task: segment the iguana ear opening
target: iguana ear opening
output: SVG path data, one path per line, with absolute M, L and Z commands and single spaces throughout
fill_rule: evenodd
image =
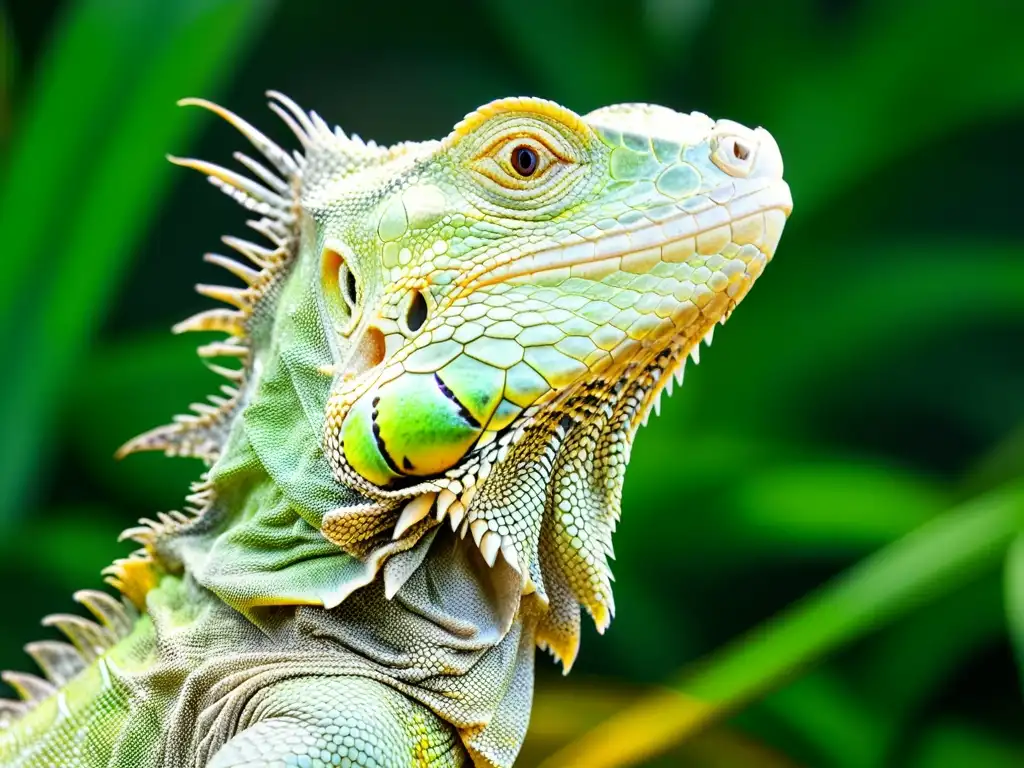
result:
M 359 278 L 352 265 L 337 247 L 326 246 L 321 253 L 321 284 L 323 289 L 324 301 L 329 316 L 334 325 L 336 331 L 344 336 L 348 336 L 355 330 L 361 315 L 361 287 Z
M 385 336 L 368 315 L 366 307 L 368 289 L 365 269 L 347 245 L 335 239 L 330 239 L 325 245 L 320 254 L 320 292 L 329 332 L 343 339 L 344 350 L 336 350 L 336 355 L 340 353 L 345 358 L 344 371 L 351 378 L 380 365 L 387 356 Z M 331 374 L 336 373 L 337 367 L 329 369 Z M 368 318 L 369 322 L 363 323 L 364 318 Z

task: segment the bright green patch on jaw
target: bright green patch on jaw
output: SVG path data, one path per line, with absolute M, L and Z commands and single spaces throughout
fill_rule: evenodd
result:
M 427 475 L 440 472 L 452 465 L 469 449 L 480 433 L 479 424 L 467 420 L 462 406 L 440 388 L 434 374 L 407 374 L 383 385 L 373 397 L 375 408 L 375 433 L 378 437 L 378 446 L 402 473 L 412 475 Z
M 383 486 L 400 476 L 426 476 L 440 473 L 452 466 L 468 452 L 498 409 L 505 390 L 505 371 L 462 354 L 458 356 L 435 373 L 407 373 L 372 389 L 359 398 L 345 419 L 342 430 L 343 446 L 350 463 L 364 478 Z M 502 419 L 509 420 L 509 414 L 502 412 Z
M 393 471 L 381 451 L 373 431 L 374 421 L 374 409 L 371 397 L 365 396 L 354 404 L 344 423 L 342 433 L 342 443 L 346 456 L 353 467 L 365 478 L 378 485 L 385 486 L 400 475 Z
M 353 407 L 344 422 L 342 437 L 346 455 L 354 468 L 370 481 L 382 486 L 401 476 L 422 476 L 440 473 L 454 464 L 470 449 L 497 408 L 504 390 L 504 372 L 462 355 L 436 373 L 408 373 L 371 390 L 362 396 Z

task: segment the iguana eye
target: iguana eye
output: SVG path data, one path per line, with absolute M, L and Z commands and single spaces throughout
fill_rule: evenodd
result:
M 518 111 L 499 115 L 484 120 L 470 132 L 453 134 L 450 157 L 458 171 L 453 178 L 461 190 L 486 213 L 500 217 L 524 220 L 548 218 L 565 208 L 574 197 L 569 192 L 597 167 L 590 162 L 596 156 L 591 152 L 593 135 L 589 128 L 564 122 L 549 115 Z
M 477 159 L 474 165 L 475 170 L 507 190 L 527 190 L 536 188 L 541 181 L 564 166 L 567 160 L 555 152 L 549 145 L 538 136 L 520 134 L 505 138 L 491 144 Z
M 513 150 L 511 157 L 511 162 L 513 169 L 523 177 L 529 177 L 536 171 L 539 164 L 539 159 L 535 150 L 528 146 L 524 145 L 520 145 Z

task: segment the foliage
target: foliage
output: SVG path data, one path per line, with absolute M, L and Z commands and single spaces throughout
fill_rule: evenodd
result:
M 0 653 L 8 665 L 27 666 L 19 645 L 38 637 L 38 617 L 67 606 L 67 591 L 95 583 L 97 569 L 125 551 L 115 533 L 136 517 L 177 505 L 196 465 L 145 456 L 119 466 L 109 458 L 118 444 L 212 390 L 215 382 L 166 326 L 202 305 L 187 289 L 208 274 L 196 256 L 239 222 L 234 206 L 168 169 L 161 156 L 186 151 L 205 118 L 172 107 L 181 95 L 213 95 L 274 133 L 278 129 L 259 105 L 263 88 L 277 87 L 347 128 L 383 141 L 439 136 L 464 112 L 493 97 L 534 92 L 583 112 L 612 101 L 645 100 L 768 126 L 783 149 L 796 206 L 776 261 L 674 398 L 638 437 L 627 479 L 615 568 L 618 615 L 605 638 L 588 631 L 577 667 L 566 681 L 541 659 L 536 710 L 522 764 L 872 767 L 949 768 L 1024 764 L 1020 673 L 1024 666 L 1024 359 L 1024 247 L 1019 222 L 1024 66 L 1017 51 L 1024 5 L 997 0 L 836 0 L 587 2 L 532 0 L 424 4 L 406 0 L 367 8 L 327 2 L 275 4 L 258 0 L 69 0 L 59 5 L 14 3 L 0 12 L 0 230 L 4 237 L 0 330 L 5 356 L 0 415 L 0 574 L 10 589 Z M 194 154 L 224 161 L 238 140 L 220 128 L 203 137 Z

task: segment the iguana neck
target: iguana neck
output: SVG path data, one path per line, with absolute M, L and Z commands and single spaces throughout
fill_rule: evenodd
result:
M 190 524 L 170 527 L 157 537 L 152 547 L 162 568 L 184 570 L 230 605 L 246 613 L 265 605 L 338 605 L 349 593 L 371 581 L 384 557 L 411 546 L 415 541 L 391 542 L 389 536 L 367 537 L 365 549 L 344 551 L 321 534 L 323 517 L 334 510 L 367 506 L 370 502 L 334 479 L 322 450 L 324 404 L 329 394 L 330 378 L 322 373 L 334 363 L 323 328 L 314 280 L 308 272 L 316 268 L 315 261 L 300 254 L 280 291 L 268 329 L 253 346 L 251 393 L 234 419 L 224 447 L 209 472 L 203 488 L 205 506 Z

